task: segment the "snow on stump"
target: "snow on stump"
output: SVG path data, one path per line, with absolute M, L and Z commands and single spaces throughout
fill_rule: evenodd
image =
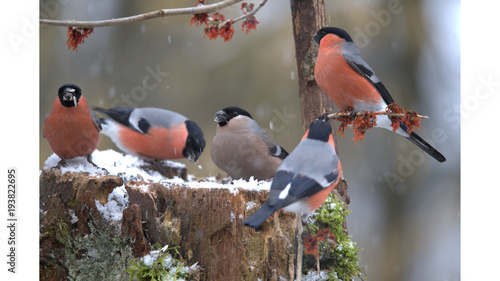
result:
M 40 175 L 40 280 L 128 280 L 130 275 L 126 271 L 133 262 L 149 254 L 154 247 L 161 246 L 178 247 L 180 260 L 188 266 L 198 264 L 198 270 L 190 273 L 190 280 L 278 280 L 289 277 L 294 271 L 294 251 L 296 242 L 295 215 L 280 213 L 265 222 L 258 232 L 242 225 L 242 221 L 267 200 L 270 182 L 246 181 L 240 180 L 225 184 L 218 182 L 212 177 L 199 181 L 186 181 L 177 176 L 169 179 L 154 171 L 140 169 L 142 159 L 108 150 L 94 152 L 93 161 L 108 173 L 77 160 L 60 169 L 50 169 L 59 159 L 54 155 L 50 157 Z

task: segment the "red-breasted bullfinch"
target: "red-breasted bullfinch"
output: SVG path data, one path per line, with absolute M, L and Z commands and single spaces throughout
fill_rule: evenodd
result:
M 214 121 L 218 123 L 216 134 L 211 145 L 211 157 L 213 161 L 218 167 L 226 172 L 234 179 L 242 179 L 249 180 L 252 176 L 258 180 L 266 180 L 272 178 L 275 174 L 277 169 L 288 154 L 286 150 L 274 142 L 272 138 L 261 128 L 248 112 L 238 107 L 227 107 L 215 113 Z
M 319 86 L 333 101 L 342 110 L 352 108 L 356 111 L 384 111 L 389 104 L 395 102 L 386 88 L 370 67 L 360 56 L 357 48 L 348 33 L 340 28 L 330 27 L 326 27 L 319 30 L 314 37 L 315 42 L 319 44 L 319 53 L 316 62 L 314 74 L 316 82 Z M 434 148 L 413 131 L 409 134 L 406 126 L 400 121 L 400 126 L 396 132 L 408 139 L 428 154 L 440 162 L 444 162 L 446 158 Z M 378 127 L 385 128 L 392 131 L 391 122 L 387 115 L 378 115 L 376 122 Z
M 159 108 L 137 108 L 117 107 L 109 109 L 95 108 L 93 109 L 108 117 L 101 119 L 102 129 L 101 133 L 108 136 L 121 150 L 127 153 L 137 155 L 153 162 L 159 160 L 186 158 L 195 163 L 203 151 L 206 143 L 203 132 L 197 124 L 179 113 Z
M 243 224 L 255 228 L 259 227 L 263 222 L 277 210 L 282 209 L 289 212 L 302 213 L 302 221 L 305 222 L 308 216 L 318 208 L 325 201 L 329 194 L 338 183 L 341 175 L 341 164 L 335 150 L 332 133 L 332 129 L 327 121 L 317 119 L 313 121 L 299 144 L 283 162 L 274 176 L 268 201 L 264 204 L 253 214 L 243 221 Z
M 62 160 L 58 163 L 56 167 L 65 164 L 65 159 L 69 159 L 86 156 L 88 162 L 97 167 L 91 160 L 91 154 L 97 148 L 99 141 L 99 132 L 102 128 L 98 117 L 90 108 L 82 94 L 82 90 L 76 85 L 72 84 L 65 84 L 60 87 L 58 91 L 58 96 L 54 102 L 52 110 L 45 116 L 43 128 L 43 135 L 47 140 L 51 148 Z

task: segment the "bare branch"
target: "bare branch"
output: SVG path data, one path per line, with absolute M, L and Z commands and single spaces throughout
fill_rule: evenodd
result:
M 59 20 L 40 19 L 40 24 L 80 28 L 92 28 L 108 26 L 138 22 L 139 21 L 169 16 L 208 13 L 214 12 L 242 1 L 243 0 L 225 0 L 218 3 L 207 5 L 202 5 L 195 7 L 172 9 L 163 9 L 133 16 L 113 19 L 106 20 L 92 21 Z
M 403 117 L 406 115 L 403 113 L 395 113 L 383 111 L 379 112 L 372 112 L 376 115 L 386 115 L 390 117 Z M 348 112 L 338 112 L 330 114 L 329 115 L 328 113 L 327 118 L 331 119 L 339 117 L 347 117 L 352 116 L 352 114 Z M 422 119 L 429 119 L 429 117 L 428 116 L 418 115 L 416 116 Z M 364 112 L 356 112 L 355 116 L 360 116 L 364 114 Z
M 246 18 L 257 13 L 257 11 L 261 8 L 266 4 L 268 0 L 263 0 L 259 5 L 259 6 L 252 11 L 239 17 L 232 20 L 230 21 L 233 23 L 237 22 Z

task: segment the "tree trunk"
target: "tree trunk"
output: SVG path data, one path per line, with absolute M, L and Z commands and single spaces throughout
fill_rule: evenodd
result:
M 299 95 L 301 103 L 302 118 L 304 131 L 306 131 L 310 123 L 323 113 L 333 111 L 333 103 L 329 97 L 321 90 L 314 79 L 314 68 L 318 50 L 318 46 L 312 39 L 316 32 L 321 28 L 325 26 L 325 13 L 324 0 L 303 1 L 295 0 L 291 0 L 291 5 L 293 28 L 295 42 L 296 58 L 298 68 L 299 90 Z
M 333 112 L 334 105 L 332 100 L 321 90 L 314 79 L 314 69 L 319 47 L 312 39 L 317 31 L 321 28 L 325 26 L 325 11 L 324 0 L 315 0 L 309 1 L 291 0 L 291 7 L 294 37 L 295 41 L 296 59 L 298 68 L 299 94 L 301 105 L 303 128 L 305 132 L 308 128 L 310 123 L 320 115 L 327 112 Z M 341 180 L 333 192 L 337 194 L 338 199 L 347 205 L 351 202 L 347 192 L 348 184 L 342 177 Z M 334 122 L 330 121 L 333 131 L 337 154 L 339 154 L 336 137 Z M 347 225 L 344 226 L 347 232 Z

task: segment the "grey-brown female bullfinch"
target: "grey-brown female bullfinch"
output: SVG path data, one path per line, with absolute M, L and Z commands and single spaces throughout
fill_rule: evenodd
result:
M 264 221 L 276 211 L 280 209 L 290 212 L 301 213 L 303 221 L 322 204 L 339 181 L 341 173 L 341 164 L 335 150 L 332 133 L 332 129 L 327 121 L 317 119 L 313 121 L 299 144 L 283 162 L 276 173 L 271 186 L 270 196 L 267 202 L 257 211 L 243 221 L 243 224 L 255 228 L 259 227 Z
M 333 27 L 326 27 L 319 30 L 313 39 L 320 45 L 315 67 L 315 79 L 318 85 L 332 100 L 342 110 L 352 108 L 356 111 L 385 111 L 388 105 L 395 102 L 388 91 L 370 67 L 360 56 L 356 46 L 347 32 L 339 28 Z M 414 132 L 409 133 L 407 128 L 400 120 L 400 126 L 396 132 L 408 139 L 428 154 L 440 162 L 447 161 L 444 156 Z M 387 115 L 378 115 L 376 122 L 378 127 L 385 128 L 392 131 L 391 122 Z
M 187 158 L 192 162 L 196 162 L 203 151 L 206 143 L 203 132 L 197 124 L 179 113 L 159 108 L 134 108 L 119 107 L 110 109 L 94 108 L 94 109 L 109 118 L 101 119 L 103 130 L 100 132 L 108 136 L 120 149 L 127 153 L 134 154 L 150 160 L 161 160 Z
M 275 174 L 277 169 L 288 154 L 284 149 L 274 142 L 272 138 L 261 128 L 248 112 L 238 107 L 228 107 L 216 112 L 214 121 L 218 123 L 216 134 L 211 145 L 211 157 L 213 161 L 218 167 L 226 172 L 234 179 L 243 179 L 247 180 L 252 176 L 258 180 L 266 180 L 272 178 Z
M 99 141 L 99 132 L 102 128 L 98 117 L 90 108 L 85 99 L 80 88 L 76 85 L 72 84 L 65 84 L 60 87 L 58 91 L 58 96 L 55 101 L 52 109 L 45 117 L 43 127 L 43 135 L 47 140 L 52 150 L 62 159 L 56 166 L 64 165 L 65 159 L 69 159 L 86 156 L 88 162 L 97 167 L 91 160 L 91 154 L 97 148 Z

